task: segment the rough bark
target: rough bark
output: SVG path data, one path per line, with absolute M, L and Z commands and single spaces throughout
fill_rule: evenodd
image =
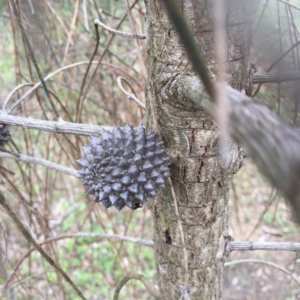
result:
M 277 188 L 290 203 L 296 221 L 300 224 L 300 187 L 299 183 L 300 173 L 300 129 L 285 122 L 277 115 L 264 105 L 254 101 L 249 97 L 234 89 L 228 86 L 226 89 L 228 100 L 228 113 L 229 115 L 228 130 L 233 140 L 243 147 L 259 169 L 263 173 L 273 186 Z M 190 103 L 195 105 L 195 109 L 200 106 L 213 116 L 216 110 L 209 96 L 206 92 L 200 80 L 197 76 L 188 76 L 177 76 L 172 85 L 172 93 L 178 95 L 178 99 L 185 99 L 185 103 Z
M 218 130 L 214 121 L 202 110 L 185 98 L 178 96 L 177 87 L 173 89 L 177 77 L 189 76 L 194 74 L 192 67 L 174 29 L 168 19 L 161 0 L 146 0 L 147 16 L 147 64 L 149 79 L 149 85 L 147 94 L 148 126 L 160 132 L 169 150 L 169 154 L 172 160 L 172 180 L 177 200 L 180 221 L 176 216 L 175 205 L 169 188 L 160 194 L 152 205 L 155 228 L 155 251 L 159 286 L 164 299 L 221 299 L 224 256 L 224 247 L 227 235 L 228 202 L 228 182 L 231 175 L 239 168 L 237 147 L 233 145 L 231 152 L 231 164 L 221 161 L 218 154 Z M 227 5 L 228 67 L 232 86 L 239 90 L 250 91 L 248 60 L 251 23 L 256 1 L 240 0 L 228 0 Z M 198 0 L 185 0 L 181 2 L 183 11 L 200 46 L 205 60 L 213 77 L 217 75 L 214 54 L 213 26 L 211 14 L 210 1 Z M 180 223 L 183 227 L 184 244 L 180 232 Z M 189 258 L 186 271 L 185 252 Z

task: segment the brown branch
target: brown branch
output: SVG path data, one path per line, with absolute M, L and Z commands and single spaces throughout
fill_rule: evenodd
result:
M 55 262 L 42 248 L 34 239 L 15 213 L 12 209 L 8 204 L 4 196 L 0 190 L 0 203 L 6 211 L 7 213 L 12 219 L 27 241 L 35 247 L 36 249 L 57 272 L 70 284 L 80 298 L 86 300 L 86 299 L 68 275 L 68 274 L 63 271 Z
M 147 280 L 143 275 L 130 272 L 132 273 L 127 274 L 119 283 L 117 286 L 115 291 L 113 300 L 118 300 L 119 298 L 119 294 L 122 288 L 129 280 L 133 279 L 141 281 L 144 285 L 149 293 L 152 296 L 157 300 L 161 299 L 160 293 L 159 292 L 150 281 Z
M 48 100 L 58 120 L 59 118 L 60 120 L 60 116 L 56 107 L 53 101 L 45 82 L 37 62 L 33 51 L 26 34 L 19 15 L 15 4 L 13 0 L 10 0 L 11 5 L 22 35 L 24 41 L 26 45 L 31 59 L 33 63 L 40 80 L 42 84 Z
M 106 239 L 111 240 L 109 239 L 117 240 L 134 243 L 137 244 L 153 248 L 154 242 L 151 240 L 145 240 L 131 237 L 127 236 L 123 236 L 112 234 L 85 233 L 84 232 L 82 233 L 77 233 L 60 236 L 53 238 L 48 239 L 44 241 L 39 244 L 41 246 L 50 243 L 55 242 L 66 239 L 71 239 L 71 238 L 75 239 L 79 238 L 88 237 L 96 239 Z M 22 263 L 23 263 L 26 258 L 30 256 L 30 254 L 36 250 L 36 248 L 32 247 L 27 251 L 15 266 L 13 271 L 5 283 L 2 289 L 6 289 Z
M 93 60 L 97 53 L 100 41 L 100 37 L 99 33 L 98 28 L 95 23 L 96 39 L 96 44 L 93 53 L 91 57 L 87 68 L 84 75 L 79 92 L 79 94 L 77 100 L 76 110 L 77 114 L 76 116 L 76 120 L 80 121 L 79 114 L 80 116 L 81 111 L 83 108 L 83 102 L 85 102 L 81 98 L 84 88 L 87 78 L 89 72 L 92 65 Z

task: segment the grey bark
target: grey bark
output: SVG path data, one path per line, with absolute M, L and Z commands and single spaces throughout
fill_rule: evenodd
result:
M 257 166 L 272 184 L 282 193 L 292 206 L 295 219 L 300 224 L 300 186 L 299 182 L 300 174 L 300 132 L 299 128 L 289 125 L 282 120 L 267 107 L 252 100 L 252 99 L 236 90 L 228 87 L 227 92 L 229 108 L 229 133 L 235 141 L 246 149 L 248 155 L 251 156 Z M 185 99 L 185 103 L 195 104 L 194 110 L 201 106 L 208 112 L 213 115 L 215 110 L 210 98 L 205 92 L 201 81 L 195 76 L 178 76 L 173 80 L 172 93 L 178 95 L 178 99 Z
M 232 241 L 226 244 L 226 250 L 228 254 L 233 251 L 258 250 L 280 251 L 295 251 L 295 252 L 300 250 L 300 243 L 288 242 L 260 242 L 240 241 L 236 242 Z
M 218 153 L 218 130 L 215 122 L 200 108 L 185 97 L 180 97 L 177 92 L 176 78 L 193 76 L 194 72 L 192 67 L 174 29 L 168 19 L 161 1 L 155 0 L 146 0 L 147 16 L 147 63 L 149 82 L 147 94 L 148 126 L 157 130 L 164 139 L 172 161 L 171 172 L 180 218 L 184 233 L 184 244 L 181 236 L 180 227 L 170 189 L 166 190 L 160 194 L 152 205 L 152 210 L 155 224 L 154 243 L 159 287 L 164 299 L 221 299 L 224 256 L 224 246 L 226 241 L 228 216 L 228 182 L 232 174 L 239 168 L 240 158 L 236 145 L 232 145 L 229 164 L 220 160 Z M 232 0 L 227 2 L 228 66 L 232 85 L 235 89 L 250 91 L 248 60 L 252 17 L 257 1 Z M 183 11 L 199 45 L 212 76 L 217 76 L 217 68 L 215 64 L 212 17 L 210 11 L 210 1 L 198 0 L 181 1 Z M 188 271 L 185 267 L 185 250 L 188 257 Z
M 32 129 L 49 132 L 64 134 L 84 135 L 89 136 L 99 136 L 103 130 L 112 130 L 112 127 L 106 126 L 101 126 L 89 124 L 85 124 L 68 122 L 60 120 L 61 121 L 48 121 L 37 119 L 20 117 L 18 116 L 14 116 L 3 113 L 2 114 L 0 110 L 0 124 L 3 124 L 15 126 L 19 126 L 25 128 Z
M 272 83 L 279 83 L 289 81 L 299 81 L 300 79 L 300 72 L 298 71 L 290 71 L 288 72 L 278 72 L 262 74 L 258 73 L 253 74 L 252 78 L 252 82 L 253 84 Z

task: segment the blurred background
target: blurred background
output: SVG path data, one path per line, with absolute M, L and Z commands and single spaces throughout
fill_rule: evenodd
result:
M 47 85 L 61 116 L 65 121 L 90 124 L 123 126 L 127 123 L 137 127 L 143 120 L 143 111 L 120 90 L 117 83 L 117 76 L 124 76 L 128 83 L 123 86 L 145 104 L 145 76 L 146 40 L 137 41 L 114 35 L 99 27 L 100 42 L 98 48 L 94 20 L 98 19 L 112 28 L 127 32 L 133 32 L 123 0 L 92 0 L 18 0 L 17 3 L 23 25 L 44 77 L 55 72 L 47 81 Z M 70 235 L 83 232 L 124 235 L 148 240 L 152 239 L 152 222 L 150 210 L 146 207 L 133 212 L 126 208 L 119 212 L 113 208 L 104 210 L 101 204 L 95 205 L 79 179 L 36 165 L 0 159 L 0 187 L 10 204 L 38 242 L 48 241 L 43 247 L 68 274 L 88 299 L 111 299 L 117 284 L 129 271 L 138 272 L 155 282 L 155 265 L 153 249 L 136 243 L 90 237 L 75 238 Z M 233 179 L 230 197 L 230 233 L 235 240 L 266 241 L 300 241 L 299 229 L 292 221 L 289 209 L 276 190 L 272 189 L 247 157 L 243 167 Z M 73 290 L 36 251 L 30 251 L 31 247 L 1 207 L 0 212 L 0 299 L 78 299 Z M 251 61 L 254 73 L 265 73 L 275 61 L 300 40 L 300 1 L 262 0 L 258 9 L 252 38 Z M 0 0 L 0 105 L 9 109 L 39 80 L 8 1 Z M 257 263 L 231 265 L 225 269 L 224 286 L 224 299 L 300 299 L 300 286 L 288 275 L 277 268 Z M 22 153 L 47 160 L 76 169 L 81 169 L 76 160 L 83 156 L 81 146 L 91 144 L 88 137 L 57 134 L 11 127 L 12 138 Z M 299 93 L 300 85 L 298 81 L 277 84 L 252 85 L 255 99 L 267 105 L 287 122 L 300 126 Z M 55 120 L 55 116 L 43 90 L 41 86 L 34 90 L 11 114 L 45 120 Z M 232 252 L 227 261 L 245 258 L 254 258 L 277 263 L 300 279 L 300 260 L 297 253 L 285 252 Z M 292 49 L 283 59 L 272 68 L 271 72 L 300 70 L 300 50 L 299 46 Z M 139 281 L 130 281 L 122 290 L 120 299 L 152 299 Z M 145 33 L 145 9 L 143 0 L 130 1 L 133 22 L 138 33 Z M 5 149 L 16 152 L 9 143 Z

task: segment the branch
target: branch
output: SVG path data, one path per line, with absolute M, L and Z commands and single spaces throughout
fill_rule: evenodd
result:
M 288 124 L 283 121 L 267 107 L 259 103 L 255 102 L 250 98 L 242 93 L 228 86 L 226 90 L 227 92 L 229 108 L 229 132 L 232 138 L 245 149 L 254 162 L 271 183 L 282 193 L 292 206 L 297 220 L 300 224 L 300 186 L 299 182 L 300 174 L 300 130 Z M 177 97 L 177 103 L 181 103 L 190 109 L 198 110 L 203 108 L 215 118 L 215 106 L 206 92 L 198 77 L 190 75 L 174 75 L 161 91 L 163 97 Z
M 266 107 L 252 101 L 252 99 L 237 91 L 227 86 L 227 91 L 229 99 L 229 130 L 232 138 L 244 147 L 265 176 L 269 179 L 272 184 L 280 190 L 293 207 L 298 223 L 300 223 L 300 186 L 299 182 L 300 174 L 300 131 L 283 122 L 278 116 L 273 113 Z M 201 55 L 199 48 L 182 13 L 182 8 L 178 0 L 164 0 L 165 6 L 172 22 L 175 27 L 196 71 L 200 77 L 206 89 L 205 91 L 200 81 L 196 76 L 179 74 L 172 77 L 169 83 L 166 84 L 161 92 L 163 97 L 175 97 L 177 102 L 176 104 L 195 109 L 203 108 L 216 118 L 215 93 L 216 86 L 213 84 Z M 291 51 L 300 44 L 300 41 L 298 41 L 284 53 L 268 68 L 267 73 L 286 56 Z M 177 82 L 177 96 L 174 92 Z M 255 94 L 259 91 L 258 87 Z
M 279 0 L 279 2 L 283 3 L 298 10 L 300 10 L 300 7 L 288 2 L 283 0 Z
M 295 48 L 300 45 L 300 41 L 297 41 L 297 42 L 290 47 L 290 48 L 280 55 L 280 57 L 275 60 L 270 66 L 267 70 L 267 72 L 269 72 L 285 57 Z M 262 84 L 260 83 L 256 90 L 253 94 L 252 97 L 255 97 L 259 91 Z
M 35 248 L 46 260 L 66 281 L 70 284 L 80 298 L 86 300 L 86 299 L 68 275 L 68 274 L 63 271 L 56 263 L 41 247 L 34 239 L 15 213 L 14 212 L 8 204 L 4 196 L 0 190 L 0 203 L 6 211 L 9 216 L 14 222 L 23 235 L 27 241 L 35 247 Z
M 21 153 L 19 154 L 12 154 L 5 152 L 0 152 L 0 158 L 13 159 L 19 161 L 23 161 L 23 162 L 35 164 L 44 166 L 51 169 L 71 175 L 75 177 L 78 177 L 77 170 L 70 168 L 64 166 L 47 160 L 30 156 Z
M 101 26 L 103 28 L 109 32 L 119 36 L 130 38 L 144 39 L 148 38 L 146 36 L 146 34 L 135 34 L 124 32 L 117 30 L 114 29 L 106 25 L 99 20 L 97 19 L 95 19 L 94 24 Z
M 1 224 L 0 222 L 0 228 L 2 233 L 3 239 L 5 246 L 5 251 L 3 251 L 4 253 L 4 258 L 3 258 L 1 262 L 0 260 L 0 264 L 3 264 L 7 258 L 7 255 L 8 251 L 7 253 L 8 248 L 7 250 L 8 247 L 5 233 Z M 3 249 L 0 249 L 0 253 L 2 250 Z M 1 252 L 0 254 L 0 259 L 1 257 Z
M 239 241 L 231 241 L 226 244 L 226 253 L 228 254 L 233 251 L 256 250 L 278 251 L 300 251 L 300 243 L 286 242 L 261 242 Z
M 120 76 L 118 76 L 117 81 L 118 86 L 122 92 L 126 94 L 128 99 L 132 100 L 138 104 L 142 109 L 146 110 L 146 105 L 139 100 L 135 95 L 134 93 L 130 93 L 124 88 L 122 84 L 122 80 L 126 82 L 131 88 L 132 89 L 131 85 L 129 83 L 124 77 Z
M 280 270 L 293 278 L 296 283 L 300 286 L 300 282 L 295 275 L 284 268 L 280 266 L 277 264 L 270 262 L 262 260 L 256 259 L 240 259 L 242 260 L 237 260 L 225 263 L 225 267 L 228 266 L 236 264 L 245 263 L 258 263 L 263 264 L 274 267 Z
M 29 55 L 32 61 L 42 85 L 48 100 L 58 120 L 60 119 L 60 116 L 56 107 L 53 101 L 43 77 L 39 67 L 32 48 L 30 44 L 24 29 L 20 16 L 18 12 L 15 4 L 13 0 L 10 0 L 10 3 L 15 16 L 19 27 L 21 31 L 22 37 L 25 43 L 28 50 Z
M 49 132 L 65 134 L 71 134 L 89 136 L 94 135 L 98 137 L 103 130 L 112 130 L 112 128 L 107 126 L 102 126 L 87 124 L 83 124 L 67 122 L 61 120 L 57 122 L 55 121 L 46 121 L 37 119 L 20 117 L 18 116 L 13 116 L 5 114 L 0 112 L 0 124 L 4 124 L 16 126 L 20 126 L 24 128 L 32 129 Z
M 279 83 L 289 81 L 296 81 L 300 80 L 300 71 L 290 71 L 288 72 L 283 72 L 269 73 L 261 74 L 259 73 L 253 74 L 252 78 L 252 82 L 253 84 L 272 83 Z
M 149 293 L 152 296 L 157 300 L 161 299 L 160 293 L 159 292 L 150 281 L 146 279 L 143 275 L 130 272 L 132 273 L 127 274 L 119 283 L 117 286 L 115 291 L 113 300 L 118 300 L 119 298 L 119 294 L 123 286 L 131 279 L 133 279 L 141 281 L 144 285 Z
M 75 234 L 70 234 L 57 237 L 48 239 L 38 244 L 41 246 L 52 242 L 56 242 L 60 240 L 68 239 L 73 238 L 75 239 L 84 237 L 88 237 L 96 239 L 113 239 L 128 242 L 134 243 L 149 247 L 153 247 L 154 243 L 152 240 L 145 240 L 131 237 L 127 236 L 123 236 L 112 234 L 108 234 L 88 233 L 73 233 Z M 2 289 L 7 289 L 8 285 L 16 273 L 20 266 L 24 261 L 27 257 L 29 257 L 32 252 L 36 250 L 36 248 L 32 247 L 25 254 L 19 261 L 16 266 L 15 266 L 13 271 L 5 283 Z
M 43 84 L 40 82 L 38 82 L 34 84 L 29 83 L 21 84 L 14 88 L 6 98 L 3 105 L 2 109 L 8 113 L 12 113 L 20 104 L 39 87 Z M 130 75 L 123 70 L 119 68 L 115 65 L 103 62 L 95 61 L 80 61 L 82 62 L 77 62 L 60 68 L 49 74 L 44 78 L 44 81 L 46 81 L 58 74 L 66 70 L 76 67 L 88 64 L 102 65 L 116 70 L 126 75 L 126 76 L 130 76 Z M 33 85 L 33 87 L 27 91 L 14 103 L 10 109 L 7 109 L 8 102 L 10 101 L 14 93 L 24 86 L 30 86 L 28 85 Z M 131 80 L 135 81 L 136 84 L 140 86 L 138 82 L 133 78 L 131 77 Z

